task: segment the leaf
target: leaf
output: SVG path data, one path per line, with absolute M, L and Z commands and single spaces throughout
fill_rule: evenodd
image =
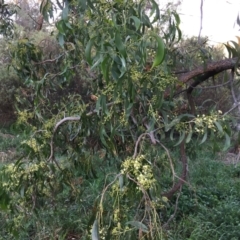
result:
M 64 22 L 65 21 L 61 20 L 60 21 L 56 23 L 56 26 L 60 34 L 65 35 L 66 30 L 65 26 L 66 27 Z
M 151 68 L 152 69 L 157 66 L 161 64 L 163 61 L 165 57 L 165 45 L 163 41 L 159 36 L 155 34 L 150 34 L 156 39 L 157 43 L 158 46 L 157 47 L 156 55 Z
M 141 229 L 142 231 L 147 233 L 149 231 L 147 226 L 142 223 L 138 221 L 130 221 L 125 224 L 129 224 L 133 226 L 138 229 Z
M 140 27 L 142 22 L 141 23 L 140 19 L 135 16 L 131 16 L 130 19 L 131 19 L 135 22 L 134 23 L 135 26 L 137 32 Z
M 121 55 L 126 58 L 126 56 L 127 56 L 125 47 L 121 39 L 121 37 L 118 31 L 115 33 L 115 43 L 118 50 Z
M 153 29 L 153 28 L 150 21 L 149 17 L 144 13 L 142 15 L 142 19 L 141 19 L 143 23 L 144 24 L 149 28 Z
M 124 182 L 122 173 L 119 177 L 119 185 L 121 191 L 123 188 Z
M 99 65 L 102 61 L 103 56 L 101 53 L 100 58 L 98 53 L 98 56 L 95 56 L 95 59 L 97 59 L 97 62 L 96 60 L 92 66 L 91 65 L 91 70 L 92 70 Z
M 180 115 L 176 118 L 171 121 L 173 122 L 169 122 L 171 123 L 165 125 L 165 131 L 167 131 L 177 124 L 178 123 L 179 123 L 182 118 L 186 117 L 190 118 L 194 118 L 194 115 L 190 114 L 182 114 Z
M 108 145 L 105 139 L 105 135 L 106 136 L 108 137 L 106 133 L 105 129 L 102 125 L 100 131 L 99 137 L 100 136 L 101 141 L 105 147 L 108 147 Z
M 176 22 L 176 25 L 179 26 L 181 21 L 180 22 L 180 18 L 179 15 L 175 12 L 173 12 L 174 17 Z
M 179 27 L 176 27 L 178 34 L 178 41 L 176 42 L 179 42 L 181 40 L 182 36 L 182 32 Z
M 97 101 L 96 105 L 95 110 L 97 114 L 98 116 L 99 114 L 99 113 L 101 106 L 101 101 L 102 95 L 100 95 L 97 100 Z
M 186 132 L 185 134 L 185 132 L 181 132 L 180 135 L 179 141 L 173 146 L 179 146 L 177 145 L 181 144 L 185 137 Z
M 23 199 L 25 191 L 25 187 L 23 185 L 20 190 L 20 195 Z
M 48 12 L 49 14 L 52 19 L 53 15 L 53 11 L 52 4 L 50 0 L 42 0 L 40 7 L 40 11 L 42 14 L 44 18 L 44 21 L 45 19 L 48 23 Z
M 223 129 L 219 122 L 215 121 L 214 123 L 217 127 L 220 133 L 221 132 L 222 134 L 223 130 Z
M 180 119 L 179 118 L 175 118 L 175 119 L 171 121 L 171 123 L 165 126 L 165 130 L 166 132 L 170 130 L 168 129 L 170 129 L 175 125 L 180 122 Z
M 67 20 L 68 16 L 69 8 L 69 1 L 64 1 L 65 6 L 63 10 L 62 11 L 62 18 L 63 20 Z
M 237 50 L 234 48 L 228 43 L 223 45 L 227 48 L 227 49 L 229 56 L 229 58 L 236 57 L 238 54 Z
M 205 132 L 201 142 L 200 141 L 200 145 L 204 143 L 207 139 L 207 134 L 208 136 L 207 129 L 208 128 L 205 128 Z
M 62 48 L 65 42 L 64 37 L 61 33 L 59 33 L 57 39 L 58 37 L 58 39 L 59 44 Z
M 152 16 L 155 11 L 155 15 L 153 21 L 151 22 L 152 24 L 156 22 L 156 21 L 160 19 L 160 12 L 158 4 L 153 0 L 150 0 L 152 4 L 152 8 L 150 13 L 150 17 Z
M 100 240 L 99 231 L 98 222 L 97 218 L 94 222 L 92 229 L 92 235 L 91 233 L 92 240 Z
M 122 65 L 120 69 L 121 74 L 120 74 L 119 78 L 121 78 L 126 72 L 127 71 L 125 58 L 121 57 L 120 56 L 121 63 Z
M 226 132 L 225 134 L 225 142 L 224 146 L 223 151 L 225 151 L 229 148 L 231 144 L 231 140 L 228 134 Z
M 101 69 L 104 79 L 106 82 L 107 84 L 109 81 L 109 67 L 110 69 L 109 59 L 110 59 L 108 55 L 107 57 L 105 57 L 101 64 Z
M 90 66 L 92 65 L 92 61 L 91 54 L 92 47 L 94 44 L 94 42 L 96 38 L 95 36 L 94 38 L 90 39 L 88 43 L 87 44 L 85 51 L 85 55 L 86 59 Z
M 94 11 L 96 10 L 96 9 L 93 3 L 92 2 L 94 1 L 90 0 L 87 0 L 87 3 L 90 8 Z M 81 1 L 80 0 L 80 2 L 81 2 Z
M 1 188 L 1 185 L 0 188 L 0 209 L 2 210 L 6 210 L 8 209 L 8 205 L 9 205 L 11 199 L 10 198 L 10 197 L 5 190 Z
M 174 141 L 174 133 L 175 129 L 173 129 L 175 128 L 171 129 L 170 136 L 171 141 Z
M 189 143 L 191 140 L 193 132 L 191 128 L 188 134 L 186 139 L 186 143 Z

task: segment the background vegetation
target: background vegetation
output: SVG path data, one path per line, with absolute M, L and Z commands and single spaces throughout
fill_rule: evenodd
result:
M 67 1 L 55 3 L 47 0 L 38 5 L 33 2 L 21 1 L 16 4 L 1 4 L 1 31 L 0 106 L 1 124 L 0 145 L 0 220 L 1 224 L 0 239 L 212 239 L 240 239 L 239 192 L 239 137 L 234 128 L 238 120 L 237 105 L 239 47 L 237 43 L 226 44 L 230 59 L 224 59 L 223 49 L 209 46 L 206 38 L 196 38 L 186 39 L 182 36 L 177 6 L 170 4 L 160 8 L 154 0 L 144 1 Z M 58 9 L 59 17 L 54 13 Z

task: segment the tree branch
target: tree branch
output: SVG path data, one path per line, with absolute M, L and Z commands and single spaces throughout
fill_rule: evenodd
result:
M 238 62 L 238 58 L 232 58 L 230 59 L 226 59 L 215 62 L 208 63 L 206 66 L 202 66 L 195 69 L 191 71 L 180 75 L 178 78 L 182 83 L 186 83 L 193 78 L 197 77 L 201 75 L 205 76 L 205 80 L 206 79 L 219 73 L 226 70 L 232 69 L 236 66 L 237 62 L 239 66 L 240 65 Z

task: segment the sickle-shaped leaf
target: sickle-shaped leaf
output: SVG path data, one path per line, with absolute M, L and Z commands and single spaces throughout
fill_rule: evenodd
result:
M 154 13 L 155 11 L 155 15 L 154 18 L 152 22 L 152 24 L 158 20 L 160 19 L 160 12 L 158 4 L 153 0 L 150 0 L 152 4 L 152 9 L 150 13 L 150 18 Z
M 97 38 L 95 37 L 91 39 L 90 39 L 88 43 L 87 44 L 85 51 L 85 55 L 86 59 L 90 66 L 91 65 L 92 65 L 91 50 L 94 43 L 94 40 Z
M 205 133 L 203 137 L 201 143 L 200 141 L 200 145 L 204 143 L 207 139 L 207 134 L 208 136 L 207 129 L 206 127 L 205 129 Z
M 223 151 L 225 151 L 230 147 L 231 141 L 229 136 L 226 132 L 225 137 L 225 142 L 224 146 Z
M 176 22 L 176 25 L 179 26 L 181 21 L 180 22 L 180 18 L 179 15 L 175 12 L 173 12 L 174 17 Z
M 69 2 L 67 1 L 65 1 L 65 6 L 63 10 L 62 11 L 62 18 L 63 20 L 67 20 L 68 16 L 69 8 Z
M 143 222 L 135 221 L 130 221 L 125 224 L 129 224 L 133 226 L 138 229 L 140 229 L 144 232 L 148 232 L 149 231 L 147 226 L 142 223 Z
M 120 190 L 123 190 L 124 181 L 122 173 L 119 177 L 119 184 Z
M 179 146 L 177 145 L 181 144 L 185 137 L 185 132 L 184 132 L 180 133 L 179 141 L 173 146 Z
M 189 143 L 192 137 L 193 132 L 192 129 L 191 124 L 189 124 L 189 132 L 186 139 L 186 143 Z
M 92 235 L 91 233 L 92 237 L 92 240 L 100 240 L 99 233 L 98 221 L 97 218 L 94 222 L 92 229 Z
M 107 57 L 105 57 L 101 64 L 101 69 L 104 79 L 108 84 L 109 81 L 109 70 L 110 66 L 109 59 L 110 59 L 108 55 Z
M 115 36 L 115 42 L 116 46 L 120 53 L 120 54 L 126 58 L 126 50 L 124 45 L 121 39 L 121 37 L 118 31 L 117 33 L 116 31 Z
M 171 141 L 174 141 L 174 133 L 175 129 L 173 128 L 170 133 L 170 137 Z
M 137 32 L 141 24 L 141 20 L 135 16 L 132 16 L 129 18 L 133 20 L 135 25 L 136 30 Z
M 219 122 L 216 121 L 214 122 L 217 127 L 220 133 L 221 132 L 222 134 L 223 130 L 223 129 Z
M 151 34 L 156 40 L 158 45 L 157 47 L 156 56 L 153 62 L 153 64 L 151 68 L 152 69 L 157 66 L 159 65 L 163 62 L 165 55 L 165 45 L 163 41 L 159 36 L 155 34 Z

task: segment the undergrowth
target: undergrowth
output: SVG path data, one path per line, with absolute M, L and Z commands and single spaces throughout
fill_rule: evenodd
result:
M 211 147 L 204 145 L 194 152 L 189 151 L 189 165 L 188 184 L 185 184 L 182 190 L 176 207 L 176 202 L 177 196 L 166 204 L 164 209 L 160 209 L 159 213 L 162 224 L 166 223 L 170 216 L 177 210 L 173 221 L 171 221 L 163 232 L 162 239 L 179 240 L 197 240 L 240 239 L 240 165 L 227 165 L 219 160 L 217 156 L 213 154 Z M 92 158 L 92 169 L 89 169 L 89 175 L 84 177 L 81 165 L 71 165 L 67 159 L 62 158 L 61 161 L 69 172 L 69 181 L 64 179 L 65 184 L 61 184 L 61 174 L 55 182 L 57 190 L 50 196 L 55 196 L 48 200 L 43 197 L 37 202 L 38 206 L 31 214 L 25 213 L 23 214 L 20 208 L 18 214 L 11 212 L 11 209 L 0 210 L 0 239 L 69 239 L 91 239 L 90 231 L 95 217 L 96 200 L 99 199 L 101 191 L 104 187 L 106 177 L 108 173 L 113 173 L 116 169 L 113 163 L 97 156 Z M 1 145 L 2 150 L 14 147 L 16 147 L 20 153 L 22 149 L 16 146 L 25 138 L 24 135 L 16 135 L 13 129 L 1 130 L 5 134 L 10 133 L 16 137 L 5 139 Z M 9 165 L 8 161 L 5 165 Z
M 240 201 L 240 165 L 227 165 L 223 162 L 219 160 L 217 156 L 213 157 L 211 150 L 206 151 L 207 147 L 206 145 L 197 152 L 196 157 L 189 162 L 189 181 L 190 187 L 184 186 L 178 204 L 178 210 L 175 219 L 168 232 L 168 239 L 175 240 L 204 240 L 208 239 L 215 240 L 224 239 L 235 240 L 240 239 L 240 211 L 239 207 Z

